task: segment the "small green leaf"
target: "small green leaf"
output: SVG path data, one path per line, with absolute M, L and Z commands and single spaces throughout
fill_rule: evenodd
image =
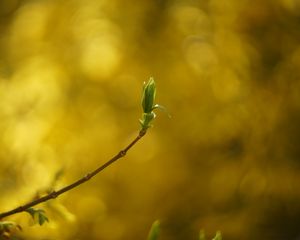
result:
M 14 222 L 8 221 L 1 221 L 0 224 L 0 231 L 8 231 L 12 228 L 18 227 L 17 226 Z
M 220 231 L 217 231 L 216 235 L 215 236 L 212 240 L 222 240 L 222 236 Z
M 152 109 L 153 108 L 156 94 L 156 87 L 154 79 L 151 77 L 148 82 L 144 84 L 143 90 L 142 101 L 142 105 L 144 113 L 151 113 Z
M 38 221 L 39 225 L 43 225 L 45 222 L 49 222 L 49 220 L 44 213 L 39 213 L 38 216 Z
M 157 219 L 152 225 L 152 226 L 148 235 L 148 238 L 146 239 L 151 240 L 157 240 L 159 236 L 160 230 L 160 223 Z
M 42 209 L 29 208 L 25 211 L 27 212 L 31 215 L 35 223 L 39 223 L 37 224 L 42 225 L 46 222 L 49 222 L 49 220 L 45 214 L 45 211 Z
M 27 214 L 28 213 L 33 217 L 34 217 L 35 209 L 33 208 L 30 208 L 26 209 Z
M 155 104 L 152 109 L 153 110 L 158 109 L 162 111 L 167 114 L 170 119 L 171 117 L 171 116 L 165 107 L 158 104 Z
M 0 239 L 11 239 L 12 233 L 16 231 L 17 230 L 22 230 L 20 226 L 13 222 L 9 221 L 0 221 Z

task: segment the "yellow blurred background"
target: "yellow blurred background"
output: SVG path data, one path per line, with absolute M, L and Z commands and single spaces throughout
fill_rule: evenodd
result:
M 74 240 L 93 239 L 114 240 L 145 239 L 153 221 L 159 218 L 162 224 L 161 240 L 196 239 L 200 229 L 204 229 L 210 238 L 219 229 L 226 240 L 256 239 L 295 240 L 300 238 L 299 224 L 300 220 L 300 26 L 300 2 L 296 0 L 197 0 L 164 1 L 160 0 L 129 1 L 115 0 L 0 0 L 0 212 L 16 207 L 53 188 L 57 189 L 74 181 L 103 163 L 129 143 L 138 134 L 141 111 L 140 99 L 142 83 L 153 75 L 157 85 L 157 102 L 167 107 L 172 119 L 160 112 L 150 132 L 121 160 L 90 181 L 50 202 L 40 205 L 51 221 L 43 226 L 33 225 L 29 215 L 24 212 L 8 218 L 24 227 L 16 239 Z

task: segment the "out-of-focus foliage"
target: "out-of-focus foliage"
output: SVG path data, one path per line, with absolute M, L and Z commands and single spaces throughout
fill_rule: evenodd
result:
M 222 240 L 222 237 L 221 232 L 218 231 L 213 239 L 214 240 Z
M 14 222 L 8 221 L 1 221 L 0 224 L 0 239 L 4 238 L 5 239 L 9 239 L 14 235 L 16 231 L 21 231 L 22 229 L 21 227 Z
M 35 222 L 39 224 L 39 225 L 43 225 L 44 223 L 49 222 L 49 220 L 46 215 L 44 210 L 43 209 L 29 208 L 25 211 L 28 212 L 30 214 L 34 221 Z
M 160 235 L 160 221 L 158 220 L 156 220 L 152 225 L 148 235 L 148 240 L 158 240 Z M 198 239 L 201 240 L 206 240 L 205 234 L 204 230 L 200 230 L 199 237 Z M 217 231 L 216 235 L 215 236 L 212 240 L 222 240 L 222 236 L 220 231 Z
M 152 225 L 148 235 L 148 240 L 158 240 L 160 232 L 160 223 L 157 219 Z
M 122 160 L 85 185 L 41 206 L 46 211 L 50 221 L 42 226 L 31 226 L 30 216 L 25 213 L 10 217 L 6 221 L 14 221 L 24 228 L 19 237 L 23 239 L 102 239 L 109 240 L 144 239 L 153 220 L 160 219 L 163 225 L 160 240 L 193 239 L 202 227 L 209 237 L 219 228 L 224 239 L 299 239 L 300 203 L 300 124 L 300 5 L 298 0 L 222 0 L 132 1 L 110 0 L 0 0 L 0 164 L 0 200 L 1 212 L 15 207 L 44 193 L 49 187 L 58 188 L 73 181 L 104 162 L 131 140 L 139 129 L 140 105 L 140 85 L 151 76 L 155 77 L 158 90 L 157 101 L 167 107 L 173 119 L 161 115 L 147 136 Z M 53 184 L 54 175 L 62 169 L 64 174 Z

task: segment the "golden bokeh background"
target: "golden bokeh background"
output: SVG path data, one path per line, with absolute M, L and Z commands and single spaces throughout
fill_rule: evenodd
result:
M 96 0 L 0 0 L 0 6 L 0 176 L 0 212 L 16 207 L 53 188 L 57 189 L 74 181 L 108 160 L 135 137 L 139 129 L 138 119 L 141 115 L 140 99 L 142 83 L 153 75 L 157 84 L 157 102 L 167 107 L 172 117 L 160 112 L 154 126 L 144 138 L 121 160 L 84 185 L 40 206 L 45 210 L 50 221 L 43 226 L 33 225 L 29 215 L 24 213 L 6 218 L 21 225 L 24 230 L 16 233 L 16 239 L 74 240 L 93 239 L 114 240 L 145 239 L 153 221 L 157 219 L 161 221 L 161 240 L 196 239 L 200 229 L 204 229 L 210 238 L 219 229 L 226 240 L 263 240 L 299 240 L 300 204 L 300 21 L 300 2 L 296 0 L 208 0 L 146 1 Z

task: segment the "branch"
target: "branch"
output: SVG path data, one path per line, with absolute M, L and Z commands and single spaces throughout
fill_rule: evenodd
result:
M 142 97 L 142 106 L 143 112 L 141 120 L 140 118 L 141 129 L 137 137 L 125 148 L 104 164 L 93 171 L 85 175 L 85 176 L 71 184 L 64 187 L 57 191 L 53 191 L 47 195 L 34 200 L 22 206 L 20 206 L 12 210 L 6 212 L 0 213 L 0 220 L 5 217 L 28 210 L 30 208 L 36 205 L 58 197 L 60 195 L 80 185 L 89 180 L 110 165 L 119 159 L 125 156 L 128 150 L 130 150 L 146 133 L 148 128 L 152 127 L 152 122 L 156 116 L 154 110 L 158 108 L 162 108 L 162 106 L 155 104 L 156 86 L 154 79 L 150 78 L 148 82 L 144 84 L 143 88 Z
M 19 213 L 27 210 L 27 209 L 32 207 L 36 205 L 58 197 L 60 195 L 71 190 L 71 189 L 75 188 L 89 180 L 96 175 L 102 171 L 110 165 L 119 159 L 125 156 L 129 149 L 130 150 L 146 133 L 147 129 L 141 129 L 137 137 L 125 148 L 122 150 L 112 158 L 105 163 L 104 164 L 93 171 L 85 175 L 85 176 L 69 185 L 66 186 L 57 191 L 53 191 L 47 195 L 39 198 L 28 203 L 22 206 L 20 206 L 12 210 L 6 212 L 0 213 L 0 220 L 5 217 Z

